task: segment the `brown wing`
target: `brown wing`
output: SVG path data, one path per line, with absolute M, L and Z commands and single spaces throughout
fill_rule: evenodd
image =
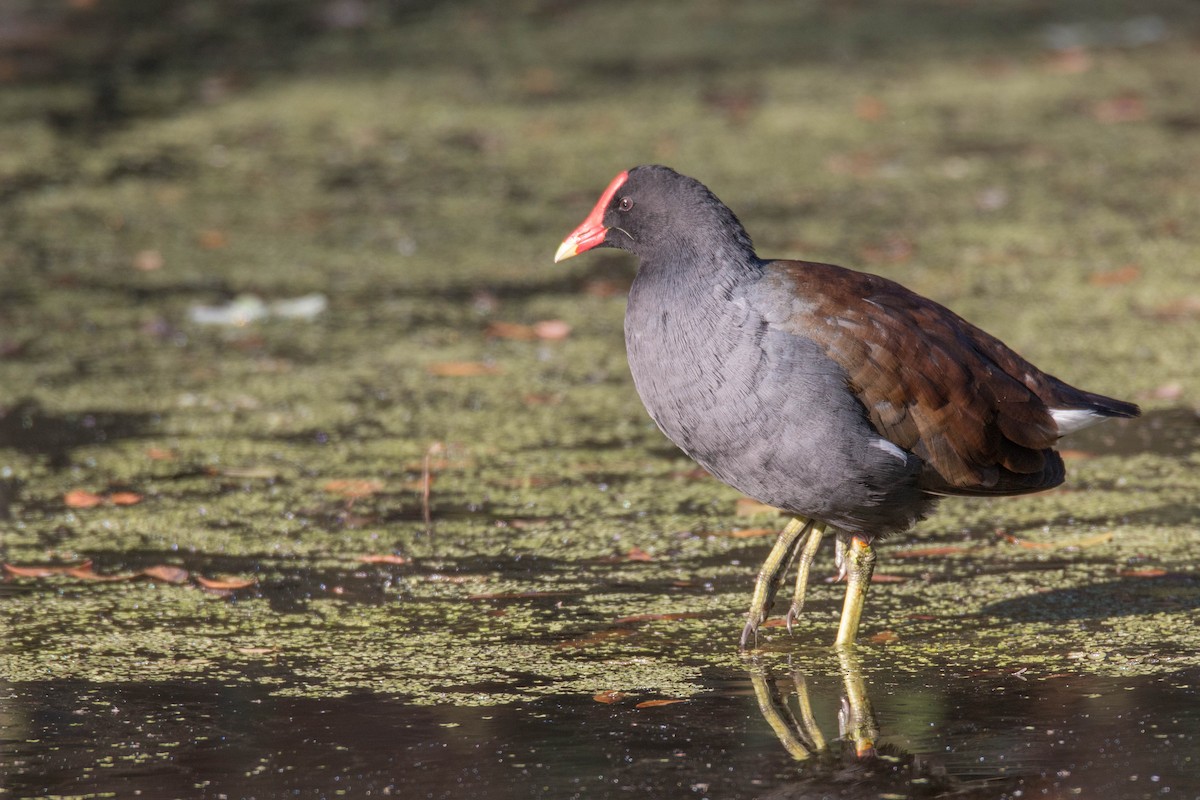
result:
M 1061 459 L 1052 448 L 1060 434 L 1046 403 L 1059 381 L 1041 372 L 1002 343 L 939 304 L 922 297 L 887 279 L 830 265 L 779 260 L 768 267 L 792 283 L 799 309 L 785 324 L 795 332 L 817 341 L 848 373 L 851 389 L 863 404 L 873 425 L 885 438 L 922 458 L 928 467 L 921 483 L 929 491 L 954 494 L 1011 494 L 1041 490 L 1061 483 L 1064 472 Z

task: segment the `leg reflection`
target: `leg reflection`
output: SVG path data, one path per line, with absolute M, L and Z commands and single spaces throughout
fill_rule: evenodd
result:
M 755 663 L 749 673 L 761 713 L 787 751 L 797 760 L 806 760 L 826 751 L 827 745 L 813 714 L 806 678 L 794 669 L 791 673 L 792 692 L 786 692 L 780 687 L 781 681 L 770 679 L 765 670 Z M 874 756 L 878 730 L 857 655 L 852 650 L 843 648 L 837 653 L 844 689 L 839 716 L 839 738 L 852 744 L 859 759 Z M 795 694 L 796 711 L 788 701 L 788 694 Z

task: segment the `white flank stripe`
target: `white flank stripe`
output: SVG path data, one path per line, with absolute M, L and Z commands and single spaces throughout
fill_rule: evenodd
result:
M 1097 423 L 1105 419 L 1105 416 L 1087 409 L 1050 409 L 1053 418 L 1058 428 L 1060 436 L 1068 434 Z

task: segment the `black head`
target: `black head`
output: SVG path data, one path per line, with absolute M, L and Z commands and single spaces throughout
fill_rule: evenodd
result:
M 617 247 L 642 257 L 667 253 L 674 249 L 702 251 L 732 246 L 753 258 L 753 248 L 749 237 L 735 215 L 701 183 L 664 166 L 651 165 L 637 167 L 621 173 L 612 180 L 587 218 L 564 241 L 555 256 L 557 262 L 596 247 Z

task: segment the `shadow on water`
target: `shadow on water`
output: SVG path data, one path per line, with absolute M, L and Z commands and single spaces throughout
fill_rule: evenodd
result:
M 586 696 L 559 696 L 491 707 L 421 706 L 371 694 L 312 698 L 277 696 L 264 684 L 233 687 L 204 681 L 102 685 L 83 682 L 21 683 L 1 686 L 7 712 L 0 716 L 3 788 L 18 797 L 88 793 L 156 797 L 249 797 L 394 796 L 440 798 L 710 797 L 714 798 L 1043 797 L 1193 797 L 1200 787 L 1191 763 L 1200 726 L 1195 673 L 1145 678 L 1062 677 L 1029 682 L 1013 676 L 894 675 L 879 653 L 859 661 L 830 653 L 815 673 L 748 663 L 744 672 L 713 672 L 707 682 L 708 693 L 668 706 L 639 706 L 637 697 L 604 704 Z
M 12 448 L 27 454 L 46 457 L 51 468 L 60 469 L 68 465 L 73 449 L 147 435 L 159 420 L 155 414 L 96 410 L 60 415 L 48 411 L 35 401 L 22 400 L 11 406 L 0 410 L 0 448 Z
M 1062 447 L 1097 455 L 1114 455 L 1129 456 L 1145 453 L 1186 456 L 1195 451 L 1200 443 L 1200 412 L 1189 408 L 1170 408 L 1150 411 L 1135 419 L 1118 419 L 1070 435 L 1062 441 Z
M 1074 588 L 1057 589 L 1005 600 L 985 607 L 981 612 L 1021 621 L 1057 621 L 1135 616 L 1165 612 L 1193 611 L 1200 608 L 1200 576 L 1180 573 L 1151 577 L 1128 578 Z

